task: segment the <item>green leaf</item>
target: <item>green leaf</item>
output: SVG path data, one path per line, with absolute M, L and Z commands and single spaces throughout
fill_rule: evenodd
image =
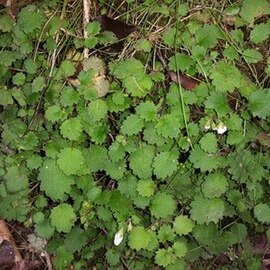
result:
M 133 249 L 137 250 L 146 249 L 149 243 L 151 236 L 143 227 L 139 226 L 135 227 L 133 227 L 132 230 L 129 235 L 129 246 Z
M 11 32 L 12 30 L 13 25 L 14 23 L 14 19 L 10 18 L 12 17 L 5 14 L 1 14 L 0 19 L 0 30 L 3 32 Z
M 149 76 L 144 73 L 144 67 L 141 62 L 137 60 L 134 58 L 130 58 L 113 65 L 112 64 L 111 70 L 112 68 L 112 73 L 117 77 L 122 80 L 123 84 L 126 89 L 128 93 L 135 97 L 143 97 L 148 94 L 151 90 L 153 85 L 153 83 Z
M 240 15 L 246 22 L 250 23 L 258 16 L 263 15 L 270 14 L 270 5 L 268 1 L 266 0 L 258 0 L 254 2 L 253 0 L 244 0 L 241 8 Z
M 142 38 L 138 40 L 134 47 L 135 47 L 136 51 L 141 51 L 149 53 L 151 51 L 152 47 L 152 46 L 151 42 L 144 38 Z
M 231 60 L 238 60 L 239 58 L 239 54 L 235 48 L 231 46 L 229 46 L 225 48 L 223 52 L 223 56 Z
M 41 190 L 45 191 L 46 195 L 50 197 L 53 201 L 60 200 L 64 200 L 67 194 L 71 193 L 71 185 L 75 183 L 74 182 L 73 177 L 65 175 L 59 168 L 54 160 L 49 159 L 44 162 L 42 168 L 41 166 L 40 171 L 38 177 L 38 178 L 41 182 L 41 187 L 40 185 Z
M 172 175 L 177 169 L 178 165 L 178 153 L 174 151 L 170 151 L 172 152 L 162 152 L 156 155 L 156 156 L 154 159 L 153 165 L 155 175 L 160 179 L 164 179 L 163 180 L 167 177 Z
M 181 43 L 181 38 L 179 34 L 177 33 L 177 29 L 174 27 L 168 27 L 163 36 L 162 39 L 165 45 L 167 45 L 173 48 L 175 46 L 179 46 Z
M 11 91 L 7 90 L 6 87 L 2 87 L 4 86 L 0 87 L 0 97 L 1 95 L 0 101 L 0 105 L 5 106 L 11 104 L 13 104 L 13 100 L 12 98 Z
M 35 74 L 37 70 L 37 64 L 33 59 L 29 58 L 27 58 L 24 62 L 24 66 L 27 72 L 31 74 Z
M 121 179 L 124 175 L 126 168 L 126 161 L 124 160 L 119 161 L 116 163 L 109 160 L 107 160 L 105 166 L 105 170 L 107 174 L 108 175 L 113 179 Z
M 263 58 L 263 56 L 258 50 L 254 49 L 245 49 L 247 50 L 243 51 L 243 54 L 246 60 L 250 63 L 256 63 L 262 60 Z
M 112 249 L 111 249 L 107 251 L 105 255 L 106 257 L 106 259 L 110 266 L 116 266 L 120 261 L 120 256 L 118 252 Z
M 134 174 L 140 178 L 145 179 L 150 178 L 152 175 L 152 169 L 151 167 L 154 156 L 154 147 L 150 146 L 146 145 L 148 146 L 143 146 L 132 153 L 131 154 L 129 159 L 130 161 L 130 168 L 132 169 L 133 173 Z
M 73 141 L 79 140 L 80 137 L 83 130 L 81 122 L 79 118 L 78 117 L 76 118 L 71 118 L 63 122 L 61 126 L 60 127 L 60 132 L 64 138 L 66 138 L 70 140 L 75 140 Z
M 155 127 L 157 131 L 157 133 L 161 135 L 165 138 L 167 139 L 170 138 L 177 138 L 179 137 L 180 129 L 179 129 L 180 127 L 179 120 L 176 115 L 169 114 L 162 117 L 158 120 L 158 122 Z
M 187 15 L 188 11 L 189 11 L 188 6 L 188 4 L 184 3 L 186 4 L 179 4 L 177 7 L 177 14 L 181 16 L 183 16 Z
M 57 163 L 60 169 L 68 176 L 73 174 L 74 175 L 78 174 L 84 167 L 84 162 L 85 164 L 84 158 L 80 150 L 78 149 L 66 147 L 67 148 L 62 149 L 58 155 Z
M 82 247 L 86 245 L 88 239 L 86 231 L 78 227 L 74 227 L 66 236 L 64 242 L 65 247 L 67 250 L 68 251 L 73 253 L 82 249 Z
M 41 92 L 44 89 L 45 85 L 45 81 L 44 77 L 40 76 L 39 76 L 35 78 L 32 83 L 32 92 L 35 93 Z
M 86 131 L 90 136 L 92 140 L 98 144 L 102 144 L 106 139 L 109 131 L 108 128 L 109 128 L 107 124 L 106 123 L 98 122 L 98 123 L 87 126 Z
M 104 45 L 107 46 L 107 45 L 117 43 L 118 40 L 115 34 L 112 32 L 107 31 L 103 31 L 103 32 L 99 34 L 98 39 L 99 43 Z
M 24 73 L 20 72 L 16 73 L 12 78 L 12 80 L 13 84 L 19 86 L 19 85 L 23 85 L 25 81 L 26 76 L 25 75 Z
M 231 114 L 229 119 L 228 120 L 227 122 L 226 120 L 226 124 L 229 130 L 231 130 L 242 131 L 243 129 L 243 119 L 238 115 L 234 113 L 232 114 Z
M 28 220 L 30 207 L 29 209 L 30 204 L 27 198 L 26 190 L 19 191 L 21 192 L 16 191 L 15 193 L 9 193 L 8 196 L 1 197 L 1 201 L 0 216 L 4 219 L 11 221 L 12 219 L 21 222 L 25 222 Z
M 197 30 L 196 35 L 197 41 L 199 45 L 204 47 L 206 48 L 210 48 L 214 47 L 218 40 L 223 38 L 223 36 L 220 30 L 216 25 L 212 24 L 204 24 L 202 27 Z
M 211 72 L 210 78 L 213 80 L 212 82 L 218 92 L 233 92 L 234 89 L 243 86 L 245 81 L 241 73 L 234 65 L 228 64 L 223 61 L 220 61 L 215 65 Z
M 20 149 L 27 150 L 32 150 L 36 148 L 38 144 L 38 139 L 37 135 L 32 132 L 29 132 L 23 136 L 21 137 L 23 138 L 18 139 L 17 147 Z
M 169 15 L 170 14 L 168 9 L 166 5 L 164 4 L 160 4 L 160 5 L 155 3 L 156 4 L 152 5 L 151 10 L 150 12 L 153 13 L 159 13 L 164 15 L 165 18 L 165 16 L 168 17 Z
M 165 138 L 158 134 L 154 126 L 154 124 L 146 124 L 146 126 L 143 133 L 144 136 L 143 137 L 144 139 L 148 144 L 160 146 L 164 145 L 167 141 L 168 143 L 168 139 L 166 140 Z
M 74 210 L 71 205 L 70 205 L 66 203 L 63 203 L 59 205 L 53 208 L 52 208 L 50 216 L 52 226 L 56 227 L 56 230 L 59 232 L 69 233 L 75 221 L 75 217 L 76 217 Z
M 267 23 L 256 24 L 250 33 L 250 40 L 255 43 L 257 44 L 260 43 L 269 38 L 270 32 L 270 20 L 268 20 Z
M 264 223 L 270 223 L 270 208 L 268 204 L 264 203 L 260 203 L 254 207 L 254 214 L 256 218 L 257 218 L 259 222 Z
M 8 167 L 6 171 L 7 171 L 3 178 L 6 180 L 6 185 L 7 189 L 11 192 L 18 192 L 18 191 L 26 189 L 28 186 L 28 178 L 27 176 L 22 169 L 24 169 L 17 166 L 11 166 L 13 167 Z
M 109 149 L 108 154 L 110 158 L 113 162 L 117 162 L 123 159 L 124 159 L 125 154 L 125 150 L 124 146 L 117 141 L 115 141 L 110 145 Z
M 86 47 L 90 49 L 94 48 L 98 43 L 98 38 L 94 37 L 90 37 L 90 38 L 85 39 L 85 43 L 84 41 L 85 48 Z
M 152 200 L 150 207 L 151 214 L 157 218 L 165 218 L 172 215 L 175 212 L 176 208 L 176 203 L 172 196 L 166 193 L 162 192 L 159 192 L 155 194 L 153 199 Z
M 215 153 L 217 150 L 217 139 L 215 134 L 211 133 L 206 133 L 199 142 L 202 149 L 203 150 L 206 152 L 211 153 Z
M 147 121 L 154 121 L 156 120 L 157 108 L 154 103 L 150 101 L 145 101 L 147 102 L 140 103 L 140 105 L 136 107 L 136 111 L 139 116 L 143 119 Z
M 116 64 L 112 67 L 112 71 L 114 75 L 120 79 L 124 79 L 131 76 L 142 75 L 144 72 L 144 67 L 140 61 L 134 58 L 130 58 Z
M 132 212 L 131 205 L 131 200 L 127 198 L 127 197 L 123 195 L 118 191 L 113 191 L 111 194 L 111 196 L 109 202 L 109 206 L 110 208 L 114 213 L 117 216 L 121 219 L 125 219 L 128 217 L 130 217 L 130 213 Z
M 42 212 L 38 212 L 34 214 L 33 217 L 33 221 L 36 223 L 42 223 L 45 219 L 45 217 L 43 213 Z
M 26 98 L 23 92 L 20 88 L 14 88 L 10 91 L 12 91 L 12 95 L 14 99 L 18 102 L 21 107 L 27 106 L 26 105 Z
M 186 255 L 186 254 L 188 251 L 187 245 L 183 242 L 178 242 L 180 241 L 174 243 L 172 249 L 173 247 L 174 254 L 177 256 L 175 257 L 182 258 Z
M 219 173 L 213 173 L 206 176 L 205 175 L 205 180 L 202 185 L 202 191 L 205 197 L 210 198 L 219 197 L 227 191 L 228 187 L 228 181 L 226 177 L 223 174 Z
M 37 155 L 32 155 L 28 158 L 27 159 L 27 167 L 31 170 L 32 170 L 36 169 L 40 167 L 42 163 L 42 157 Z
M 66 78 L 73 75 L 74 74 L 75 74 L 76 69 L 75 69 L 74 65 L 71 61 L 65 60 L 61 63 L 61 64 L 59 68 L 60 74 L 64 77 Z
M 63 111 L 59 105 L 53 105 L 49 107 L 48 107 L 45 113 L 45 117 L 48 121 L 55 122 L 61 119 L 65 116 L 65 112 Z
M 208 154 L 201 149 L 201 148 L 196 145 L 192 151 L 189 158 L 195 168 L 197 168 L 201 169 L 201 171 L 211 171 L 219 167 L 220 161 L 219 162 L 219 157 L 212 154 Z
M 61 93 L 60 102 L 62 105 L 66 107 L 71 106 L 78 103 L 80 96 L 79 98 L 79 93 L 71 87 L 65 87 Z
M 211 222 L 217 223 L 223 217 L 225 209 L 224 202 L 220 199 L 214 198 L 216 199 L 208 199 L 201 197 L 195 197 L 195 198 L 191 203 L 191 211 L 190 209 L 191 218 L 199 224 L 207 223 L 207 224 Z
M 223 117 L 231 111 L 229 106 L 227 102 L 225 93 L 215 91 L 213 92 L 212 92 L 210 96 L 206 98 L 205 105 L 206 108 L 215 110 L 219 118 Z
M 42 25 L 45 20 L 44 16 L 36 10 L 35 6 L 33 5 L 27 5 L 26 7 L 22 8 L 19 14 L 18 15 L 18 24 L 21 30 L 25 33 L 30 33 L 37 29 L 41 29 Z
M 135 135 L 141 131 L 142 131 L 144 125 L 144 121 L 138 117 L 138 116 L 134 114 L 130 114 L 123 122 L 122 124 L 121 131 L 124 134 L 129 136 L 134 135 Z
M 196 225 L 193 231 L 193 234 L 197 242 L 202 245 L 207 246 L 211 245 L 218 237 L 219 239 L 219 234 L 218 230 L 217 225 L 211 222 L 207 225 L 203 224 L 204 225 Z
M 160 249 L 156 252 L 155 261 L 158 265 L 165 267 L 167 266 L 175 261 L 175 257 L 173 253 L 173 249 L 171 248 L 166 249 L 162 248 L 163 249 Z
M 174 240 L 175 236 L 174 231 L 171 227 L 172 226 L 166 225 L 165 224 L 161 226 L 158 232 L 158 238 L 161 243 L 166 243 L 164 242 L 168 241 L 172 242 Z
M 154 194 L 155 182 L 150 179 L 146 180 L 139 180 L 137 186 L 137 190 L 140 195 L 144 197 L 149 197 L 153 195 Z
M 118 188 L 121 194 L 122 194 L 129 198 L 134 198 L 138 196 L 137 191 L 136 193 L 137 185 L 137 180 L 135 176 L 131 175 L 125 177 L 125 179 L 118 181 Z
M 233 176 L 231 177 L 240 183 L 247 183 L 250 181 L 254 182 L 255 181 L 259 181 L 264 177 L 266 172 L 262 165 L 258 160 L 259 160 L 257 156 L 253 155 L 250 151 L 240 149 L 242 150 L 238 151 L 235 151 L 231 153 L 227 157 L 227 159 L 229 167 L 228 172 Z
M 88 108 L 88 113 L 90 117 L 90 119 L 94 122 L 96 122 L 100 120 L 105 118 L 107 114 L 108 107 L 106 102 L 103 100 L 99 99 L 94 101 L 93 101 L 89 103 Z
M 226 139 L 227 144 L 231 145 L 235 145 L 240 143 L 243 142 L 244 138 L 244 135 L 242 131 L 229 131 L 227 137 L 227 141 Z
M 40 236 L 46 239 L 49 239 L 54 233 L 55 229 L 50 225 L 50 221 L 49 219 L 45 219 L 42 223 L 35 224 L 35 230 L 38 236 Z
M 249 99 L 249 108 L 252 113 L 253 116 L 257 116 L 263 119 L 264 119 L 269 116 L 270 116 L 270 108 L 269 104 L 270 96 L 270 91 L 268 90 L 259 90 L 252 93 Z
M 190 66 L 194 65 L 194 60 L 185 54 L 181 53 L 176 53 L 175 55 L 169 58 L 169 69 L 175 71 L 185 71 L 189 69 L 190 67 Z
M 178 216 L 177 216 L 174 221 L 173 224 L 174 231 L 179 235 L 186 235 L 192 232 L 194 225 L 193 221 L 186 216 L 182 215 Z
M 186 270 L 187 268 L 187 266 L 184 260 L 182 259 L 177 259 L 174 263 L 169 265 L 166 269 L 167 270 Z
M 15 54 L 14 52 L 6 50 L 2 50 L 0 53 L 1 61 L 1 65 L 5 66 L 6 67 L 10 66 L 16 59 Z
M 67 269 L 72 262 L 74 258 L 72 253 L 67 251 L 64 245 L 59 245 L 61 243 L 58 243 L 57 249 L 54 251 L 55 255 L 54 262 L 55 269 Z
M 130 76 L 124 79 L 123 80 L 123 84 L 127 91 L 129 93 L 134 97 L 143 97 L 150 93 L 152 89 L 153 83 L 149 76 L 148 76 L 144 74 L 133 74 L 136 76 Z
M 101 26 L 99 22 L 97 21 L 92 21 L 94 22 L 90 22 L 86 27 L 86 29 L 90 37 L 91 35 L 91 37 L 95 36 L 100 33 L 101 29 Z
M 149 251 L 153 251 L 157 249 L 159 245 L 159 244 L 156 234 L 153 230 L 149 229 L 147 231 L 150 237 L 150 240 L 146 248 Z
M 92 144 L 90 148 L 85 149 L 85 150 L 83 153 L 85 159 L 86 165 L 90 171 L 91 172 L 95 172 L 99 170 L 104 170 L 105 168 L 105 164 L 108 158 L 106 148 L 102 146 Z

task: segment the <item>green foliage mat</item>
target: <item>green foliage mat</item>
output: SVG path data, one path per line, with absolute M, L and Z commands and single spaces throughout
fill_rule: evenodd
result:
M 270 24 L 270 6 L 267 0 L 244 0 L 232 5 L 221 4 L 216 7 L 206 1 L 204 6 L 173 1 L 129 1 L 124 4 L 128 11 L 121 16 L 138 22 L 138 31 L 129 37 L 123 50 L 118 56 L 101 57 L 95 47 L 101 48 L 117 40 L 112 33 L 102 32 L 98 21 L 86 26 L 90 36 L 85 41 L 78 23 L 81 19 L 81 6 L 59 12 L 60 1 L 46 1 L 22 7 L 16 19 L 1 12 L 0 19 L 0 104 L 1 138 L 0 161 L 0 217 L 8 221 L 20 222 L 31 229 L 39 237 L 47 240 L 46 250 L 53 255 L 54 269 L 67 269 L 72 263 L 76 269 L 89 269 L 92 265 L 99 269 L 157 269 L 178 270 L 190 268 L 198 269 L 261 269 L 263 254 L 255 254 L 252 239 L 254 235 L 270 236 L 270 205 L 269 201 L 270 161 L 270 96 L 269 81 L 270 69 L 269 46 Z M 74 74 L 84 46 L 92 50 L 102 61 L 96 58 L 89 68 L 81 70 L 77 78 L 70 78 Z M 195 86 L 189 91 L 168 79 L 168 71 L 197 77 Z M 220 255 L 227 258 L 223 267 L 217 259 Z M 166 60 L 167 68 L 159 60 L 160 55 Z

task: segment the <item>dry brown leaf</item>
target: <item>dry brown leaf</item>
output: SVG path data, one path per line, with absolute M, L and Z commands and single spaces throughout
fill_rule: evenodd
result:
M 23 260 L 18 250 L 14 240 L 7 225 L 4 221 L 0 219 L 0 269 L 3 270 L 32 270 L 38 268 L 40 264 L 39 262 L 35 261 L 30 262 Z
M 6 13 L 10 16 L 15 19 L 17 16 L 21 7 L 22 7 L 35 1 L 31 0 L 20 0 L 22 1 L 14 0 L 0 0 L 0 4 L 6 7 Z
M 124 39 L 133 32 L 136 31 L 136 26 L 132 25 L 129 25 L 116 19 L 113 19 L 105 15 L 101 15 L 97 19 L 100 23 L 102 32 L 109 31 L 107 32 L 112 32 L 119 40 L 119 42 L 113 44 L 108 46 L 106 49 L 107 52 L 116 54 L 122 51 L 124 46 Z
M 195 80 L 195 79 L 184 74 L 182 74 L 180 73 L 178 77 L 178 74 L 175 72 L 169 71 L 168 74 L 170 78 L 173 82 L 180 83 L 181 86 L 187 90 L 193 90 L 199 83 L 199 81 Z
M 12 236 L 6 223 L 2 220 L 0 220 L 0 244 L 5 240 L 9 242 L 14 252 L 14 261 L 17 262 L 21 261 L 22 259 L 22 258 L 17 248 Z
M 98 21 L 100 22 L 102 31 L 108 31 L 114 33 L 117 38 L 119 39 L 123 39 L 136 30 L 136 26 L 132 25 L 129 25 L 116 19 L 112 19 L 112 18 L 105 16 L 107 15 L 103 15 L 98 17 Z

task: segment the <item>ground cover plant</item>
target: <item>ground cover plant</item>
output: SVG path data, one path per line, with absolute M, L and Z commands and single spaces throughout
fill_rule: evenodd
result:
M 22 2 L 16 15 L 3 7 L 0 17 L 0 117 L 1 124 L 0 179 L 0 217 L 17 229 L 17 240 L 27 260 L 39 260 L 43 268 L 64 269 L 138 269 L 260 269 L 269 265 L 270 211 L 269 195 L 270 167 L 270 57 L 270 5 L 267 0 L 219 1 L 177 1 L 173 0 L 121 1 L 99 1 L 99 14 L 107 15 L 119 21 L 112 29 L 107 27 L 113 23 L 104 17 L 87 24 L 83 32 L 83 4 L 79 1 L 55 1 Z M 49 254 L 45 259 L 40 255 Z

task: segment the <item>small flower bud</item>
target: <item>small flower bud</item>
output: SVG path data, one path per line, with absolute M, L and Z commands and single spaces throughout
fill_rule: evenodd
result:
M 124 234 L 124 230 L 123 227 L 115 234 L 114 239 L 114 245 L 117 246 L 122 242 Z

